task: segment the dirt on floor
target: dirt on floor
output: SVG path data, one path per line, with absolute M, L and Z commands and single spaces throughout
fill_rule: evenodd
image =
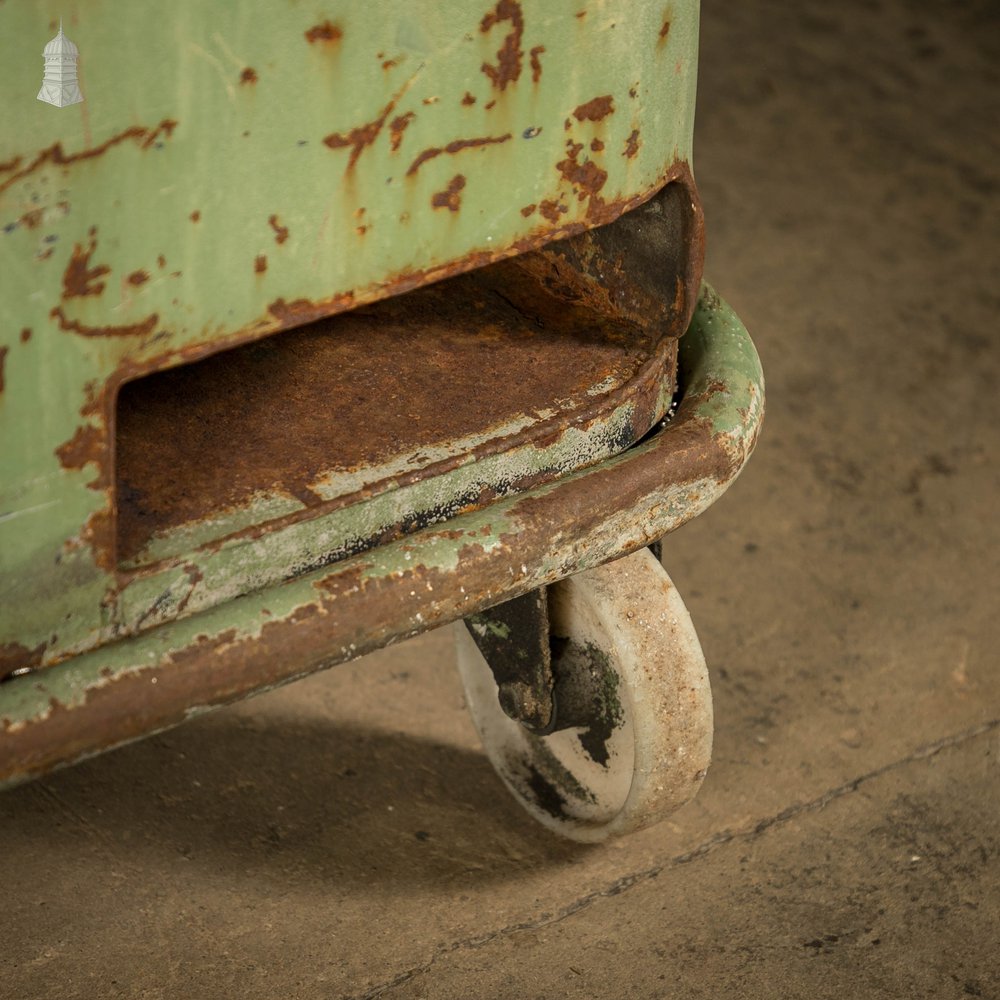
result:
M 536 827 L 506 794 L 482 753 L 464 707 L 448 631 L 436 632 L 0 796 L 0 994 L 14 998 L 189 997 L 521 998 L 526 997 L 1000 997 L 1000 587 L 1000 463 L 1000 251 L 1000 15 L 993 0 L 933 4 L 911 0 L 782 3 L 705 4 L 695 161 L 709 228 L 707 274 L 751 329 L 768 377 L 768 412 L 763 439 L 745 474 L 716 507 L 666 541 L 663 557 L 699 628 L 715 690 L 715 760 L 698 798 L 661 826 L 598 848 L 566 845 Z

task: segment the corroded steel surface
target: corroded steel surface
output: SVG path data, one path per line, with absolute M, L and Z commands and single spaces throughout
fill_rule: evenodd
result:
M 685 389 L 675 418 L 658 433 L 622 455 L 548 485 L 309 574 L 80 657 L 38 675 L 17 678 L 2 686 L 0 778 L 11 783 L 180 722 L 191 715 L 469 614 L 641 547 L 700 513 L 730 485 L 755 445 L 763 413 L 763 381 L 754 347 L 735 315 L 706 287 L 682 347 L 680 367 Z
M 166 8 L 142 0 L 109 14 L 84 0 L 67 0 L 60 12 L 79 50 L 84 103 L 60 110 L 35 103 L 41 48 L 54 30 L 48 6 L 28 0 L 0 5 L 0 35 L 14 40 L 0 75 L 0 97 L 6 110 L 0 145 L 0 660 L 0 670 L 50 663 L 113 638 L 156 603 L 123 611 L 118 574 L 114 454 L 116 395 L 128 380 L 408 290 L 605 224 L 648 198 L 689 163 L 696 61 L 697 3 L 576 2 L 499 0 L 476 7 L 460 0 L 424 5 L 326 0 L 310 8 L 252 0 L 223 5 L 181 0 Z
M 280 338 L 133 383 L 122 393 L 118 437 L 119 588 L 111 608 L 111 634 L 120 637 L 300 574 L 600 460 L 630 446 L 662 417 L 673 395 L 676 339 L 693 311 L 701 265 L 701 216 L 690 183 L 676 183 L 621 221 L 555 245 Z
M 127 384 L 120 393 L 117 414 L 118 562 L 138 565 L 192 547 L 191 531 L 170 546 L 150 540 L 192 522 L 207 521 L 213 538 L 244 524 L 273 520 L 278 510 L 315 509 L 363 488 L 369 496 L 381 479 L 392 475 L 394 461 L 412 479 L 444 456 L 454 463 L 554 437 L 567 422 L 585 423 L 614 403 L 615 392 L 636 379 L 637 401 L 646 392 L 653 420 L 632 422 L 640 437 L 656 419 L 662 379 L 672 384 L 670 347 L 660 342 L 680 334 L 697 298 L 690 287 L 700 272 L 700 219 L 690 214 L 690 189 L 673 186 L 637 212 L 650 216 L 641 234 L 617 234 L 632 214 L 609 227 L 429 287 Z M 244 510 L 268 495 L 262 514 Z M 613 239 L 618 253 L 604 249 Z M 624 437 L 617 451 L 633 443 Z M 641 267 L 644 256 L 656 266 Z

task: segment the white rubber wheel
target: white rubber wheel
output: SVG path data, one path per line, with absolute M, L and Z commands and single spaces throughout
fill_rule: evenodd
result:
M 562 581 L 549 589 L 550 631 L 566 652 L 558 660 L 559 671 L 587 671 L 591 691 L 598 691 L 588 712 L 589 724 L 538 736 L 507 716 L 499 705 L 494 677 L 462 621 L 455 624 L 458 666 L 472 718 L 493 766 L 516 799 L 542 824 L 566 838 L 592 843 L 652 825 L 690 800 L 700 787 L 711 758 L 713 723 L 711 695 L 705 660 L 689 614 L 666 572 L 649 550 L 644 550 Z

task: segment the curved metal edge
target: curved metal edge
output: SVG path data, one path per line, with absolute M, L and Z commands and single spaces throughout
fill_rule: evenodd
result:
M 192 716 L 420 633 L 641 548 L 701 513 L 730 486 L 754 448 L 764 412 L 764 383 L 756 350 L 737 316 L 706 284 L 681 349 L 683 396 L 675 419 L 645 442 L 604 463 L 326 568 L 74 659 L 40 673 L 17 678 L 0 686 L 0 785 L 10 785 L 179 724 Z

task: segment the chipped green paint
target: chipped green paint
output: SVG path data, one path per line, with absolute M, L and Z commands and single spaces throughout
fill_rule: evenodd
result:
M 158 721 L 157 697 L 185 655 L 202 646 L 214 657 L 229 648 L 256 642 L 277 622 L 295 627 L 310 616 L 329 622 L 330 645 L 312 649 L 307 659 L 269 664 L 266 680 L 224 682 L 205 669 L 203 695 L 184 704 L 188 717 L 237 697 L 362 654 L 621 556 L 677 528 L 709 506 L 732 483 L 756 442 L 763 409 L 763 387 L 751 341 L 728 307 L 712 293 L 702 296 L 692 324 L 702 335 L 692 338 L 681 371 L 687 388 L 674 421 L 649 440 L 623 454 L 545 486 L 449 521 L 445 528 L 427 528 L 407 538 L 279 584 L 76 657 L 60 665 L 0 684 L 0 729 L 8 738 L 29 727 L 44 726 L 55 714 L 84 710 L 90 701 L 129 680 L 149 684 L 142 701 L 147 732 L 182 720 Z M 627 469 L 651 463 L 650 487 L 630 508 L 603 513 L 584 530 L 568 533 L 563 522 L 546 517 L 539 526 L 534 510 L 567 495 L 567 515 L 587 518 L 586 500 L 595 485 L 595 497 L 614 494 Z M 697 462 L 689 475 L 665 482 L 659 478 L 660 465 L 706 422 L 700 410 L 714 396 L 723 404 L 712 410 L 716 433 L 695 443 L 696 456 L 710 463 L 713 443 L 725 458 L 726 472 L 700 472 Z M 382 588 L 395 617 L 365 622 L 354 610 L 369 588 Z M 467 592 L 461 580 L 475 560 L 495 566 L 494 586 Z M 4 759 L 4 739 L 0 739 L 0 784 L 25 778 L 17 760 Z M 542 539 L 524 563 L 518 541 L 532 534 Z M 76 749 L 59 759 L 65 763 L 97 751 L 94 746 Z M 125 738 L 101 735 L 103 749 L 123 742 Z
M 589 428 L 569 428 L 555 443 L 543 449 L 529 445 L 464 463 L 451 472 L 388 489 L 370 499 L 254 537 L 230 537 L 214 548 L 184 553 L 147 575 L 139 576 L 120 590 L 113 625 L 116 634 L 127 634 L 185 614 L 192 614 L 261 587 L 278 583 L 307 569 L 328 564 L 371 545 L 370 540 L 408 519 L 429 516 L 431 523 L 446 521 L 485 489 L 493 489 L 501 497 L 517 491 L 518 480 L 546 471 L 588 466 L 617 452 L 616 443 L 630 424 L 633 409 L 627 403 Z M 667 399 L 661 394 L 660 415 L 667 409 Z M 196 564 L 197 572 L 193 581 L 190 566 Z M 664 386 L 672 385 L 672 378 L 663 379 Z
M 504 623 L 493 620 L 485 613 L 478 613 L 469 617 L 472 628 L 478 630 L 482 630 L 481 634 L 488 633 L 497 638 L 505 640 L 510 637 L 510 627 Z
M 758 355 L 740 319 L 721 299 L 712 287 L 704 283 L 698 308 L 680 347 L 680 362 L 689 373 L 689 388 L 705 397 L 696 410 L 698 415 L 710 421 L 715 434 L 739 433 L 747 421 L 757 424 L 764 397 L 764 378 Z M 727 392 L 708 392 L 712 387 L 725 383 Z

